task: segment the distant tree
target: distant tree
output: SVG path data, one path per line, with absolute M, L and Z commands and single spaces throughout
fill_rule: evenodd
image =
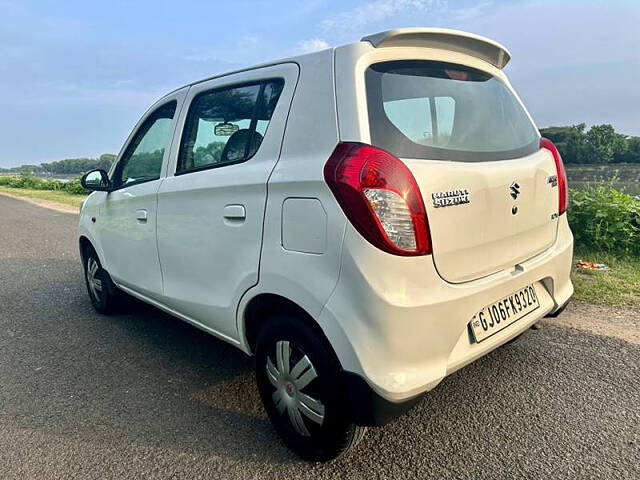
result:
M 613 144 L 613 157 L 612 162 L 625 162 L 624 157 L 625 158 L 629 147 L 628 138 L 626 135 L 615 133 Z
M 540 130 L 541 135 L 550 139 L 557 147 L 560 152 L 565 163 L 583 163 L 583 158 L 585 139 L 585 131 L 586 125 L 583 123 L 571 126 L 548 127 Z
M 196 167 L 218 163 L 220 161 L 225 144 L 225 142 L 216 141 L 210 143 L 206 146 L 197 147 L 193 156 L 193 166 Z
M 98 168 L 107 169 L 109 168 L 115 159 L 115 155 L 111 154 L 103 154 L 98 159 L 86 158 L 81 158 L 67 159 L 41 164 L 42 171 L 52 174 L 83 174 L 90 170 Z
M 132 155 L 127 165 L 123 169 L 123 180 L 125 183 L 129 181 L 138 180 L 145 178 L 150 178 L 159 175 L 161 168 L 164 155 L 164 148 L 149 152 L 142 152 Z
M 102 154 L 99 158 L 97 162 L 97 165 L 93 168 L 101 168 L 105 170 L 109 170 L 109 169 L 115 160 L 116 159 L 116 155 L 112 154 Z
M 18 172 L 23 175 L 33 175 L 41 170 L 41 167 L 36 165 L 23 165 L 18 168 Z
M 592 126 L 586 134 L 585 139 L 583 163 L 608 163 L 613 161 L 614 157 L 619 157 L 623 155 L 627 147 L 625 136 L 617 133 L 611 125 L 607 124 Z
M 624 153 L 619 157 L 619 161 L 629 163 L 640 163 L 640 137 L 628 137 L 626 140 L 627 147 Z
M 616 132 L 610 124 L 594 125 L 587 131 L 584 123 L 571 126 L 561 126 L 544 128 L 540 130 L 541 135 L 552 140 L 559 150 L 565 163 L 600 163 L 623 162 L 640 162 L 640 140 L 636 137 L 630 137 Z

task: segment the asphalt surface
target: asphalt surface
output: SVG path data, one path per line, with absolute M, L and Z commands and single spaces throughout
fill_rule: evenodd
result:
M 75 239 L 76 217 L 0 196 L 0 478 L 242 478 L 597 478 L 628 479 L 640 477 L 640 345 L 553 324 L 527 335 L 520 343 L 501 348 L 446 379 L 411 412 L 383 428 L 373 429 L 351 454 L 329 464 L 307 464 L 292 456 L 273 432 L 261 406 L 253 379 L 252 360 L 237 350 L 153 308 L 133 301 L 124 314 L 112 317 L 98 316 L 92 309 L 85 290 Z

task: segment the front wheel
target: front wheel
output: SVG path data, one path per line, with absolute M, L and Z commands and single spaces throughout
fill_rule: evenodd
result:
M 338 457 L 357 444 L 364 435 L 367 428 L 355 425 L 347 399 L 339 381 L 340 368 L 336 358 L 323 338 L 318 338 L 318 334 L 294 317 L 283 316 L 270 320 L 262 330 L 259 336 L 256 349 L 256 380 L 261 397 L 268 415 L 274 427 L 289 448 L 304 459 L 312 461 L 326 461 Z
M 85 280 L 88 293 L 92 304 L 94 308 L 98 313 L 105 314 L 113 313 L 119 301 L 119 293 L 107 271 L 102 268 L 98 257 L 95 251 L 92 247 L 87 247 L 83 258 L 84 262 Z

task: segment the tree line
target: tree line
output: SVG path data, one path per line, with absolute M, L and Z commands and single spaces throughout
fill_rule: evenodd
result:
M 610 124 L 595 125 L 587 130 L 585 123 L 576 125 L 568 126 L 550 127 L 541 129 L 540 133 L 554 142 L 560 152 L 565 163 L 585 164 L 604 163 L 640 163 L 640 137 L 624 135 L 616 132 Z
M 108 170 L 117 156 L 113 154 L 103 154 L 96 158 L 77 158 L 67 159 L 34 165 L 23 165 L 16 167 L 5 169 L 0 168 L 0 171 L 19 173 L 29 175 L 75 175 L 82 174 L 90 170 L 98 168 Z
M 640 137 L 624 135 L 616 132 L 610 124 L 595 125 L 587 129 L 585 123 L 576 125 L 547 127 L 540 130 L 541 135 L 552 140 L 559 150 L 565 163 L 569 164 L 620 163 L 640 163 Z M 96 158 L 75 158 L 34 165 L 27 165 L 6 169 L 0 168 L 0 172 L 13 172 L 32 175 L 53 175 L 57 174 L 70 175 L 78 175 L 97 168 L 108 170 L 115 159 L 117 155 L 109 154 L 103 154 Z M 220 150 L 220 145 L 211 145 L 195 153 L 201 156 L 207 153 L 211 146 L 215 150 Z

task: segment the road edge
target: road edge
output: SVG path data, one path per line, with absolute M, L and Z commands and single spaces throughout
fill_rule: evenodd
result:
M 75 207 L 56 202 L 31 198 L 0 191 L 0 195 L 19 200 L 41 207 L 56 211 L 63 213 L 74 214 L 78 215 L 80 210 L 78 207 Z

